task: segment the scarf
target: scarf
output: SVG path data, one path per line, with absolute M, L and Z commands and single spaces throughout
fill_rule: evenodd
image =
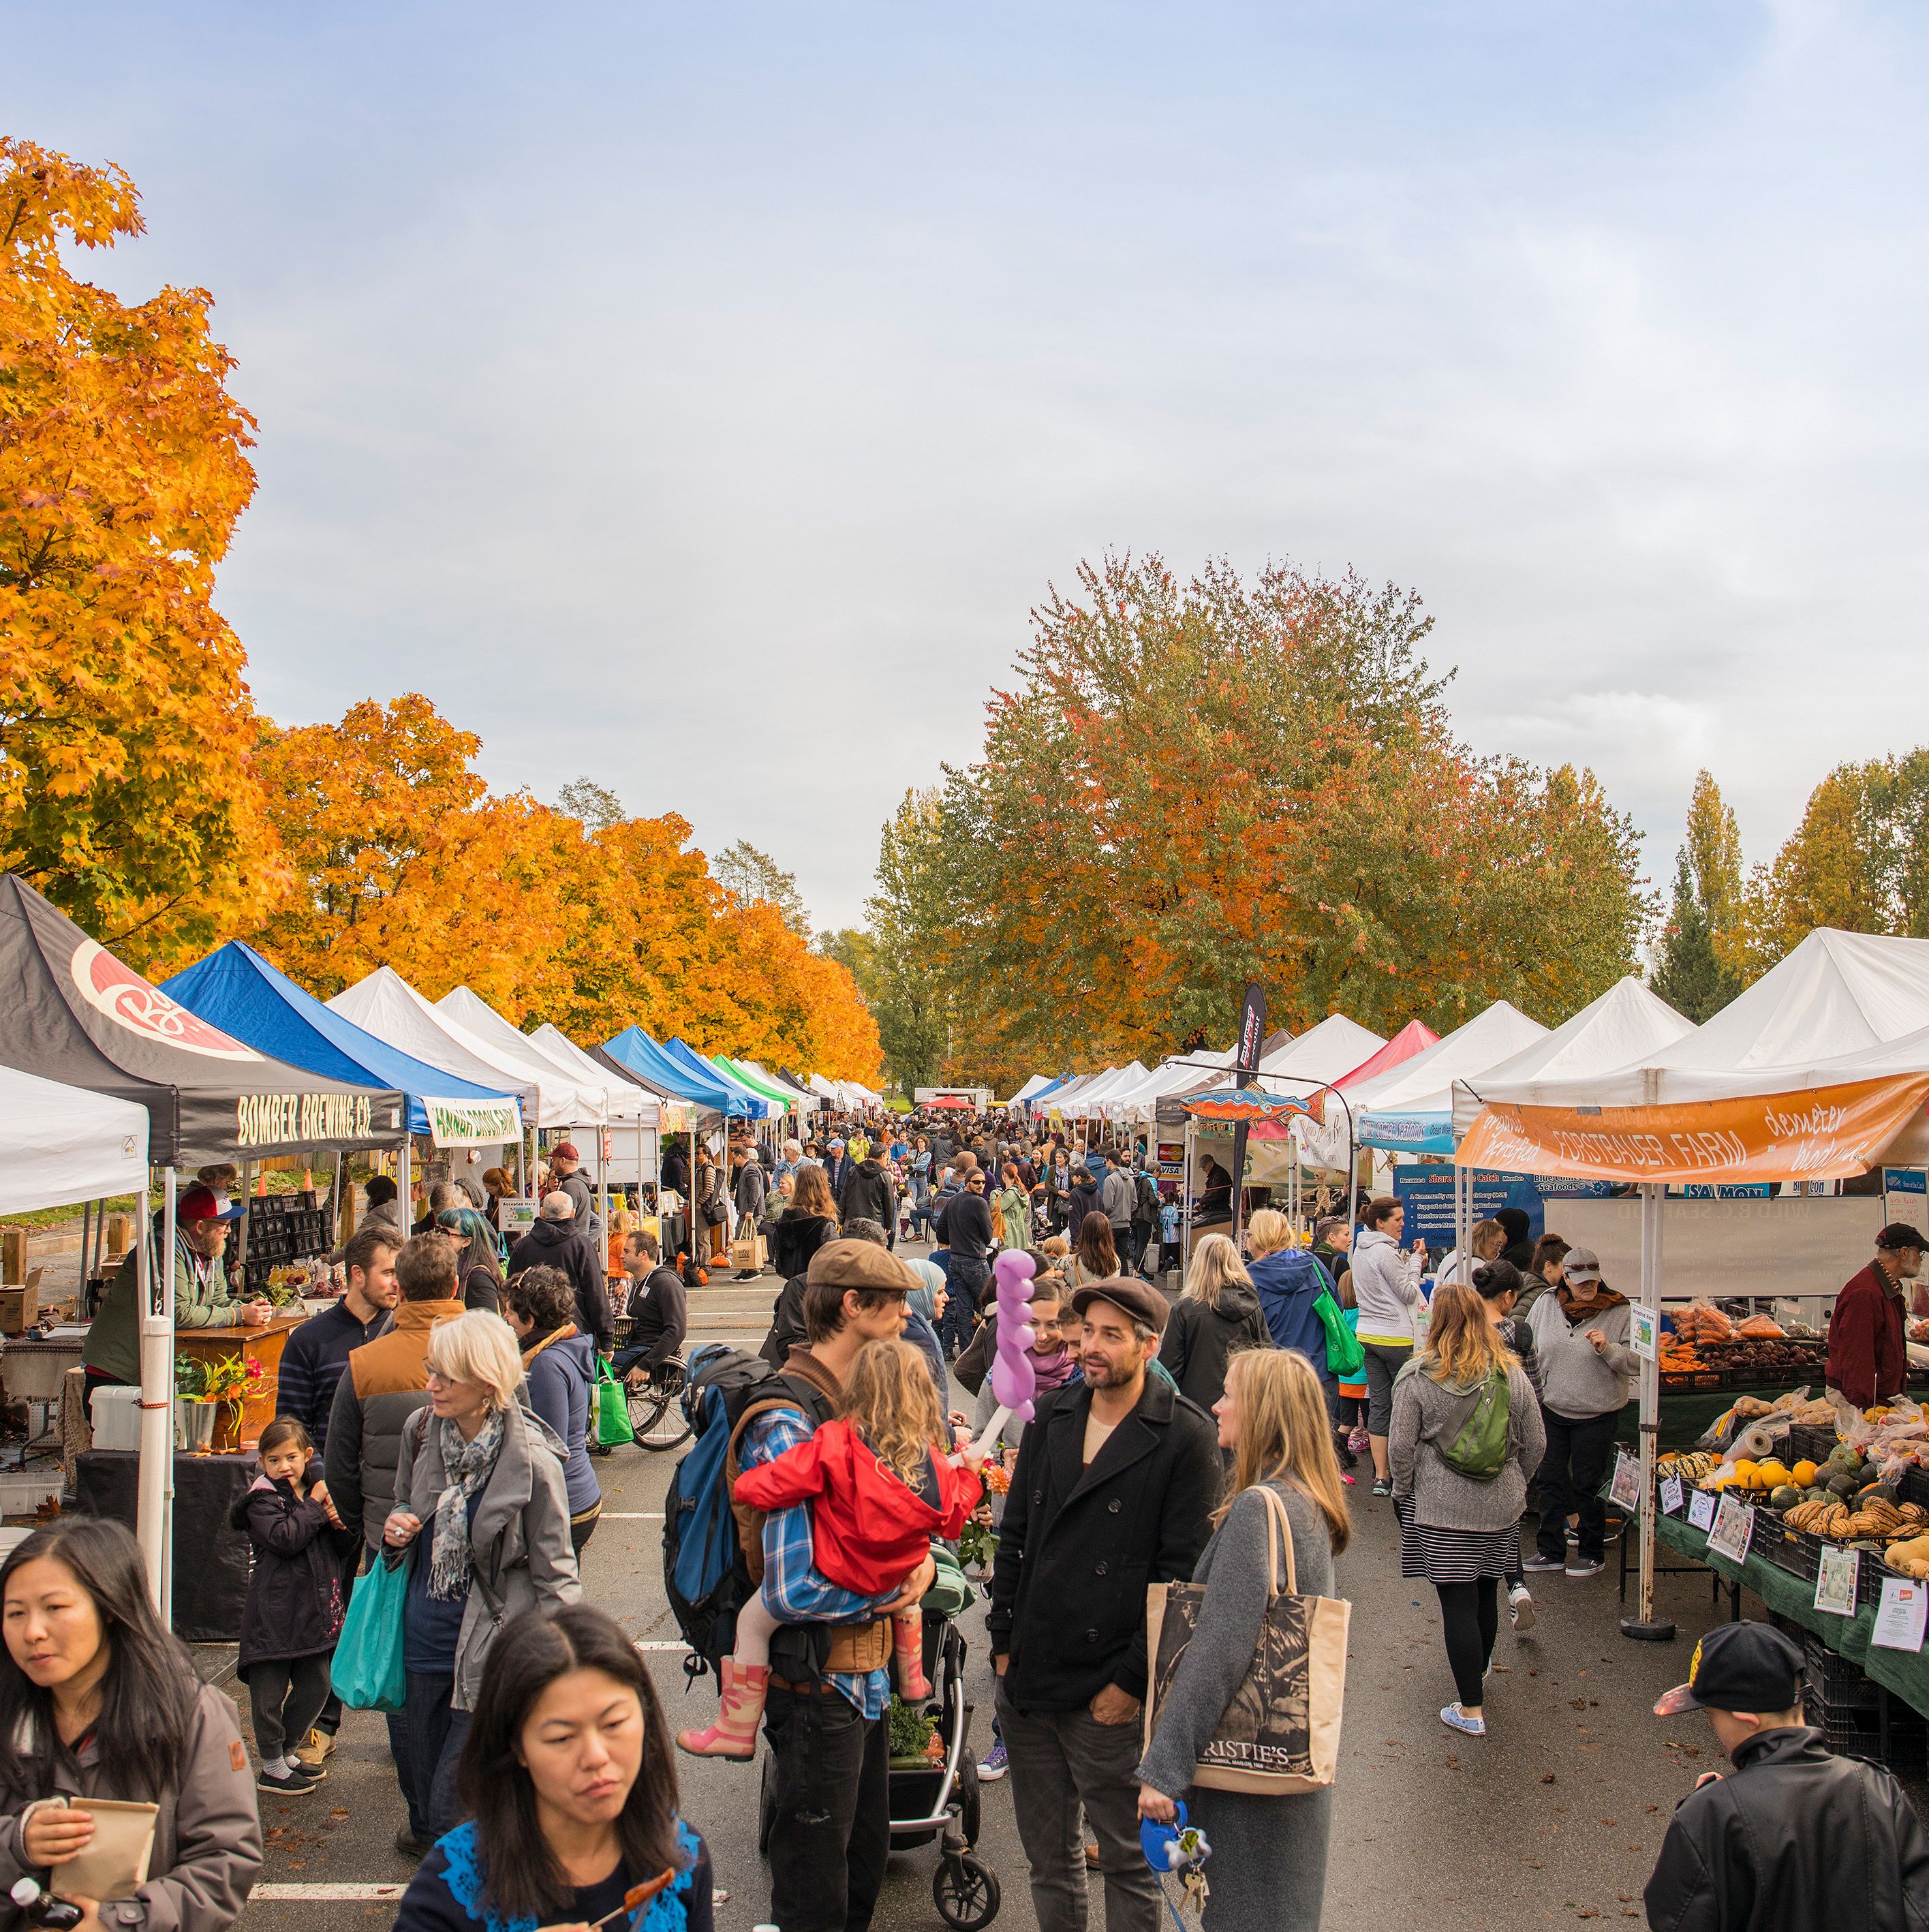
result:
M 1558 1302 L 1570 1324 L 1579 1325 L 1626 1303 L 1626 1297 L 1599 1283 L 1594 1298 L 1585 1304 L 1575 1300 L 1568 1285 L 1564 1282 L 1555 1288 Z
M 467 1500 L 485 1481 L 499 1454 L 503 1437 L 505 1411 L 494 1410 L 472 1440 L 465 1443 L 453 1420 L 439 1421 L 440 1450 L 447 1483 L 436 1501 L 429 1586 L 430 1597 L 444 1602 L 459 1600 L 467 1594 L 472 1570 Z
M 1048 1356 L 1041 1356 L 1034 1351 L 1030 1355 L 1036 1390 L 1042 1391 L 1055 1390 L 1067 1384 L 1078 1366 L 1078 1357 L 1069 1346 L 1062 1344 Z

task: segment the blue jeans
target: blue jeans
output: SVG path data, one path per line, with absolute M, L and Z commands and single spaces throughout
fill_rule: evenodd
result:
M 411 1834 L 431 1844 L 459 1822 L 462 1816 L 456 1792 L 456 1772 L 472 1714 L 452 1708 L 454 1673 L 422 1673 L 408 1671 L 404 1712 L 410 1754 L 412 1790 L 404 1786 L 410 1804 Z M 424 1828 L 417 1828 L 418 1807 Z
M 968 1344 L 977 1324 L 977 1306 L 989 1274 L 985 1261 L 952 1254 L 948 1275 L 948 1300 L 940 1325 L 940 1338 L 949 1354 L 960 1352 Z

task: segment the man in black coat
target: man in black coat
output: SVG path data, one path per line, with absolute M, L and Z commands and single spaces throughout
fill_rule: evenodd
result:
M 594 1193 L 580 1171 L 580 1154 L 573 1142 L 565 1141 L 550 1151 L 551 1184 L 555 1190 L 568 1194 L 575 1206 L 572 1219 L 577 1229 L 583 1232 L 592 1246 L 601 1250 L 603 1235 L 602 1222 L 596 1209 Z
M 614 1357 L 613 1369 L 620 1378 L 647 1378 L 652 1370 L 680 1352 L 688 1333 L 687 1291 L 676 1270 L 662 1264 L 658 1238 L 647 1229 L 636 1229 L 625 1236 L 625 1273 L 630 1284 L 626 1312 L 630 1323 L 627 1345 Z
M 855 1168 L 847 1152 L 844 1139 L 840 1136 L 833 1136 L 830 1141 L 822 1163 L 834 1199 L 842 1200 L 843 1190 Z
M 543 1196 L 540 1218 L 534 1228 L 512 1248 L 506 1274 L 511 1276 L 535 1265 L 556 1267 L 567 1274 L 575 1288 L 578 1329 L 593 1337 L 598 1352 L 608 1354 L 614 1344 L 614 1327 L 600 1254 L 574 1223 L 574 1203 L 568 1194 L 558 1191 Z
M 874 1220 L 887 1232 L 887 1244 L 894 1249 L 898 1220 L 898 1199 L 896 1188 L 889 1174 L 875 1156 L 868 1156 L 850 1172 L 839 1198 L 840 1218 L 847 1226 L 854 1217 Z
M 1136 1776 L 1148 1676 L 1144 1593 L 1148 1582 L 1189 1580 L 1206 1543 L 1223 1478 L 1214 1423 L 1148 1370 L 1166 1311 L 1165 1297 L 1145 1283 L 1118 1277 L 1076 1290 L 1083 1382 L 1038 1397 L 1036 1420 L 1024 1432 L 998 1541 L 986 1628 L 998 1676 L 997 1703 L 1040 1932 L 1082 1932 L 1086 1882 L 1076 1816 L 1082 1804 L 1100 1844 L 1108 1932 L 1156 1932 L 1161 1894 L 1139 1849 Z
M 1929 1838 L 1900 1786 L 1886 1769 L 1830 1754 L 1820 1732 L 1802 1724 L 1802 1652 L 1790 1638 L 1767 1624 L 1740 1622 L 1712 1629 L 1696 1646 L 1688 1682 L 1666 1694 L 1654 1707 L 1664 1717 L 1702 1707 L 1736 1768 L 1730 1774 L 1706 1773 L 1676 1810 L 1643 1898 L 1648 1925 L 1658 1932 L 1812 1932 L 1826 1927 L 1854 1927 L 1857 1932 L 1912 1932 L 1929 1922 Z

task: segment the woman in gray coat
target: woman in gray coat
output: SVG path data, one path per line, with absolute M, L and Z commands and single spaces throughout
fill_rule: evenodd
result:
M 426 1351 L 430 1402 L 403 1430 L 396 1479 L 397 1504 L 383 1528 L 392 1564 L 413 1556 L 403 1618 L 409 1765 L 406 1768 L 412 1816 L 424 1816 L 436 1837 L 458 1822 L 454 1774 L 490 1646 L 504 1624 L 525 1610 L 580 1600 L 579 1572 L 571 1542 L 563 1442 L 518 1400 L 524 1370 L 514 1335 L 500 1316 L 476 1310 L 436 1324 Z
M 1284 1585 L 1284 1562 L 1276 1579 L 1269 1574 L 1270 1510 L 1258 1487 L 1270 1487 L 1282 1499 L 1292 1534 L 1295 1589 L 1302 1594 L 1330 1594 L 1333 1556 L 1347 1543 L 1350 1525 L 1322 1387 L 1311 1365 L 1296 1352 L 1265 1348 L 1233 1356 L 1222 1396 L 1214 1406 L 1221 1447 L 1232 1454 L 1234 1474 L 1214 1534 L 1200 1558 L 1192 1580 L 1205 1588 L 1196 1628 L 1160 1706 L 1151 1741 L 1138 1768 L 1140 1815 L 1168 1821 L 1180 1796 L 1213 1846 L 1204 1919 L 1208 1932 L 1316 1932 L 1321 1920 L 1332 1813 L 1332 1790 L 1264 1796 L 1192 1786 L 1198 1758 L 1215 1734 L 1254 1661 L 1270 1594 Z

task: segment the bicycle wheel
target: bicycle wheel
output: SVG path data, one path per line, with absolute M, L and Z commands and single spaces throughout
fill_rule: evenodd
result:
M 651 1451 L 668 1450 L 680 1445 L 692 1435 L 692 1426 L 684 1414 L 680 1399 L 684 1385 L 684 1365 L 674 1360 L 662 1364 L 650 1382 L 629 1388 L 627 1406 L 637 1446 Z

